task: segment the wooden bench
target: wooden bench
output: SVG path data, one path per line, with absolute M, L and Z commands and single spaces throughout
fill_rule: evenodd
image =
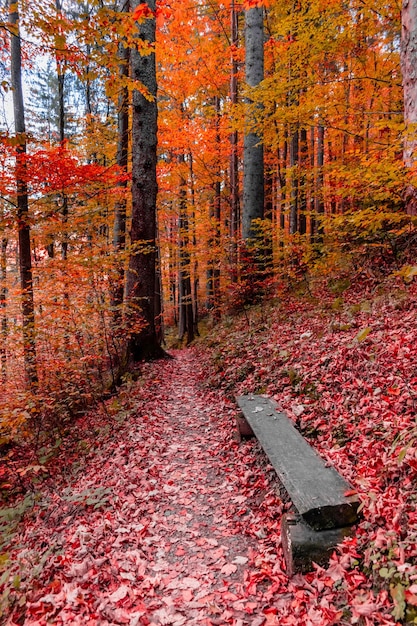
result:
M 268 457 L 295 508 L 294 513 L 284 515 L 282 526 L 282 542 L 289 576 L 298 571 L 306 572 L 311 570 L 313 561 L 324 566 L 335 546 L 351 533 L 351 526 L 357 521 L 359 500 L 352 488 L 333 467 L 329 466 L 313 449 L 295 427 L 286 414 L 278 411 L 273 400 L 260 396 L 248 395 L 238 397 L 237 401 L 243 416 L 238 418 L 239 430 L 243 436 L 255 435 Z

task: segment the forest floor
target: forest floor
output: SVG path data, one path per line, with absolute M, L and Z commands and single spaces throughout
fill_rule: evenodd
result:
M 306 300 L 292 298 L 254 308 L 237 318 L 226 319 L 200 347 L 172 352 L 173 358 L 145 365 L 137 382 L 127 381 L 117 396 L 81 420 L 78 445 L 69 446 L 46 469 L 36 465 L 27 470 L 40 478 L 14 506 L 0 511 L 0 524 L 3 535 L 0 558 L 1 623 L 9 626 L 50 624 L 155 626 L 193 624 L 207 626 L 321 626 L 357 624 L 363 626 L 414 623 L 417 600 L 417 545 L 416 488 L 417 456 L 415 414 L 417 386 L 417 290 L 412 286 L 388 296 L 359 292 Z M 250 391 L 274 396 L 310 441 L 356 488 L 363 502 L 362 518 L 354 538 L 344 542 L 332 556 L 329 567 L 288 579 L 280 542 L 280 517 L 288 505 L 281 501 L 275 477 L 256 441 L 238 443 L 235 432 L 235 393 Z

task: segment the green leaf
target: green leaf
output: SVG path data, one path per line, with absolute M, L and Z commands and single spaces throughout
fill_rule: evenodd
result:
M 402 620 L 405 616 L 406 605 L 405 598 L 405 590 L 402 584 L 398 583 L 397 585 L 391 585 L 390 590 L 394 603 L 394 609 L 392 614 L 396 620 Z
M 391 570 L 390 570 L 386 567 L 382 567 L 379 571 L 379 573 L 380 577 L 385 579 L 389 578 L 391 574 Z

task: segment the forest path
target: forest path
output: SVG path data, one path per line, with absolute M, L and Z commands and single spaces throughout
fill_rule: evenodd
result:
M 253 443 L 237 444 L 234 433 L 234 405 L 204 384 L 204 370 L 191 349 L 175 352 L 175 358 L 150 364 L 146 368 L 146 384 L 131 391 L 138 394 L 137 408 L 121 426 L 87 461 L 74 480 L 58 493 L 51 490 L 20 538 L 24 546 L 14 557 L 30 563 L 42 559 L 42 567 L 35 585 L 26 592 L 25 624 L 139 625 L 186 624 L 253 626 L 275 623 L 276 603 L 270 608 L 273 595 L 287 592 L 288 580 L 282 570 L 282 560 L 278 553 L 280 503 L 272 489 L 268 492 L 268 480 Z

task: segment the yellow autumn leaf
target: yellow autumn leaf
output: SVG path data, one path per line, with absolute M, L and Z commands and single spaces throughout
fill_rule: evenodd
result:
M 371 329 L 370 327 L 366 327 L 366 328 L 361 329 L 358 334 L 357 334 L 355 339 L 359 342 L 363 342 L 367 337 L 371 331 Z

